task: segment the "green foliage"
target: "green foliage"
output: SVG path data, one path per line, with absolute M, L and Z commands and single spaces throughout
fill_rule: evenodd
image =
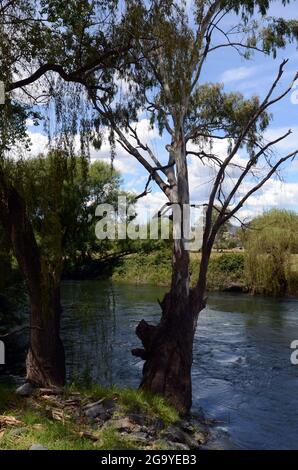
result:
M 255 96 L 249 99 L 245 99 L 241 93 L 231 92 L 227 93 L 223 91 L 223 85 L 218 84 L 207 83 L 197 87 L 190 99 L 190 107 L 187 120 L 187 131 L 190 132 L 193 127 L 199 127 L 201 130 L 201 134 L 209 135 L 218 132 L 216 131 L 224 132 L 228 137 L 237 138 L 254 115 L 260 106 L 259 98 Z M 254 144 L 256 140 L 256 135 L 264 131 L 269 124 L 270 120 L 270 116 L 265 112 L 260 114 L 260 119 L 251 127 L 245 143 L 248 150 L 252 150 Z M 201 143 L 201 137 L 196 142 Z
M 138 284 L 144 284 L 167 285 L 169 284 L 171 277 L 171 253 L 169 248 L 167 249 L 155 250 L 151 252 L 141 252 L 129 255 L 125 257 L 120 265 L 115 268 L 112 277 L 112 279 L 116 281 L 133 283 Z
M 42 261 L 45 271 L 49 270 L 54 273 L 56 278 L 60 278 L 65 262 L 68 268 L 97 253 L 102 255 L 111 249 L 111 242 L 107 240 L 100 241 L 95 238 L 95 209 L 98 204 L 105 203 L 116 205 L 118 196 L 122 194 L 120 190 L 121 179 L 119 173 L 112 169 L 109 164 L 99 161 L 89 164 L 86 159 L 72 155 L 64 151 L 50 151 L 47 156 L 39 155 L 38 157 L 14 162 L 7 162 L 5 170 L 7 175 L 24 198 L 28 212 L 40 250 Z
M 125 282 L 135 284 L 148 284 L 164 286 L 169 286 L 171 281 L 171 252 L 170 247 L 163 249 L 154 248 L 151 252 L 143 253 L 137 253 L 126 256 L 119 265 L 115 267 L 112 275 L 112 279 L 117 282 Z M 208 290 L 223 290 L 232 283 L 236 283 L 244 286 L 244 254 L 231 252 L 220 254 L 213 252 L 210 261 L 207 280 L 207 286 Z M 191 284 L 194 285 L 197 279 L 199 271 L 200 254 L 191 253 L 190 262 Z
M 225 253 L 213 259 L 211 262 L 215 270 L 216 269 L 226 274 L 227 274 L 231 272 L 242 271 L 243 273 L 244 265 L 244 257 L 242 253 Z
M 0 387 L 0 413 L 2 414 L 9 409 L 21 403 L 21 399 L 19 399 L 15 396 L 13 387 L 11 385 L 10 387 L 6 385 L 5 386 L 1 384 Z
M 243 235 L 243 239 L 246 252 L 245 269 L 248 285 L 253 292 L 277 295 L 284 295 L 289 289 L 289 283 L 293 285 L 292 276 L 292 255 L 298 252 L 298 217 L 296 213 L 284 210 L 273 209 L 254 219 L 250 226 Z
M 236 283 L 244 286 L 244 257 L 243 253 L 224 253 L 217 256 L 211 256 L 209 264 L 207 280 L 207 288 L 210 290 L 221 290 L 233 283 Z
M 148 5 L 138 1 L 128 1 L 126 22 L 130 30 L 134 31 L 137 44 L 136 49 L 140 56 L 139 62 L 133 68 L 123 71 L 137 84 L 143 84 L 127 99 L 127 112 L 135 105 L 143 107 L 147 100 L 140 90 L 150 93 L 150 120 L 157 125 L 161 133 L 167 129 L 170 115 L 175 129 L 179 121 L 178 116 L 182 111 L 184 122 L 184 131 L 186 135 L 194 134 L 195 129 L 199 129 L 197 143 L 201 143 L 203 137 L 220 132 L 231 138 L 238 137 L 259 106 L 258 97 L 247 99 L 239 93 L 225 93 L 221 84 L 207 83 L 201 84 L 201 74 L 204 61 L 214 48 L 228 46 L 228 42 L 238 41 L 236 48 L 240 55 L 248 60 L 256 49 L 274 57 L 278 48 L 284 48 L 289 41 L 297 41 L 297 20 L 288 20 L 267 17 L 267 12 L 273 2 L 269 0 L 249 1 L 224 0 L 210 4 L 201 0 L 195 0 L 186 4 L 182 2 L 165 0 L 157 5 L 150 1 Z M 245 144 L 251 153 L 253 144 L 259 137 L 259 133 L 269 125 L 270 115 L 263 111 L 250 129 Z M 216 29 L 225 35 L 225 24 L 221 25 L 219 17 L 236 12 L 233 30 L 234 37 L 227 34 L 226 39 L 211 37 L 211 22 L 217 20 Z M 284 0 L 283 6 L 290 2 Z

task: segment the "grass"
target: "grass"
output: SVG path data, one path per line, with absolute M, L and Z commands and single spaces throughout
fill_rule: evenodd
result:
M 0 430 L 0 449 L 7 450 L 18 450 L 29 449 L 32 444 L 38 443 L 51 450 L 122 450 L 143 449 L 142 444 L 120 434 L 113 426 L 108 424 L 101 428 L 95 428 L 71 417 L 62 421 L 57 421 L 52 418 L 45 403 L 34 398 L 25 399 L 17 396 L 12 388 L 0 385 L 0 414 L 14 417 L 21 422 L 14 426 L 8 426 Z M 65 398 L 69 397 L 75 391 L 79 391 L 81 396 L 94 401 L 104 397 L 117 400 L 117 414 L 124 417 L 130 413 L 138 413 L 144 416 L 144 422 L 159 418 L 167 425 L 174 423 L 179 419 L 177 412 L 164 402 L 163 398 L 131 389 L 121 389 L 117 387 L 105 388 L 95 385 L 88 388 L 81 388 L 71 385 L 65 389 Z M 82 431 L 91 431 L 93 435 L 97 436 L 98 440 L 94 442 L 82 435 Z
M 51 450 L 86 450 L 92 448 L 94 448 L 88 439 L 82 438 L 75 434 L 79 432 L 74 424 L 70 423 L 54 422 L 41 416 L 38 412 L 27 412 L 22 418 L 22 419 L 26 426 L 23 431 L 21 427 L 21 434 L 17 435 L 14 429 L 10 429 L 8 432 L 6 431 L 0 441 L 0 448 L 8 450 L 21 450 L 28 449 L 33 443 L 38 443 Z
M 141 391 L 131 388 L 121 388 L 115 385 L 108 388 L 102 387 L 99 385 L 92 385 L 87 388 L 81 387 L 74 384 L 66 388 L 66 394 L 70 394 L 73 390 L 79 390 L 82 396 L 84 396 L 95 401 L 103 398 L 112 399 L 116 398 L 118 404 L 123 411 L 123 414 L 134 412 L 144 414 L 148 419 L 152 420 L 158 418 L 162 420 L 167 425 L 173 424 L 179 420 L 179 416 L 176 410 L 165 402 L 164 398 L 160 396 Z
M 5 428 L 4 432 L 0 433 L 0 449 L 5 450 L 17 450 L 28 449 L 33 443 L 38 443 L 52 450 L 62 450 L 77 449 L 79 450 L 90 449 L 90 440 L 80 437 L 78 425 L 74 421 L 62 422 L 49 419 L 46 408 L 42 406 L 35 409 L 34 402 L 30 399 L 24 399 L 17 396 L 12 388 L 0 385 L 0 414 L 7 416 L 12 416 L 19 420 L 22 424 L 15 426 Z

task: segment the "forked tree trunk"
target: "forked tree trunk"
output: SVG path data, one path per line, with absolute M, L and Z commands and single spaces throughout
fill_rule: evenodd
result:
M 47 272 L 43 273 L 41 268 L 40 255 L 31 224 L 28 218 L 24 202 L 18 192 L 11 186 L 7 186 L 2 177 L 1 185 L 0 218 L 6 234 L 10 241 L 28 291 L 31 309 L 30 326 L 30 345 L 26 361 L 27 375 L 27 380 L 38 386 L 62 386 L 65 382 L 65 364 L 64 349 L 59 335 L 60 327 L 61 308 L 60 299 L 60 281 L 54 281 L 52 274 Z
M 144 319 L 138 325 L 136 331 L 137 336 L 141 339 L 144 349 L 135 349 L 131 352 L 145 361 L 140 388 L 155 393 L 163 395 L 182 415 L 190 410 L 192 402 L 192 391 L 191 372 L 193 353 L 193 342 L 198 313 L 205 307 L 203 299 L 198 297 L 198 290 L 192 290 L 189 286 L 189 254 L 182 239 L 174 240 L 173 247 L 172 280 L 170 292 L 166 294 L 161 304 L 162 314 L 160 323 L 156 326 L 148 324 Z M 177 191 L 174 195 L 171 202 L 181 207 L 189 202 L 188 184 L 185 154 L 181 148 L 176 150 L 175 159 L 177 167 Z M 203 298 L 204 287 L 200 294 Z
M 190 305 L 190 295 L 181 295 L 179 283 L 177 278 L 170 292 L 166 294 L 161 304 L 162 312 L 161 320 L 158 326 L 153 326 L 142 320 L 136 330 L 137 335 L 141 340 L 145 350 L 134 350 L 133 353 L 141 357 L 145 360 L 143 371 L 143 377 L 140 388 L 146 390 L 165 396 L 168 401 L 182 414 L 190 410 L 192 398 L 191 375 L 193 336 L 194 332 L 192 315 Z M 183 257 L 189 257 L 185 251 L 183 255 L 179 260 L 184 270 L 187 260 Z
M 204 289 L 191 289 L 183 295 L 180 282 L 183 278 L 179 276 L 183 271 L 186 275 L 186 266 L 188 266 L 188 253 L 184 252 L 177 262 L 181 263 L 182 271 L 176 266 L 176 278 L 172 285 L 170 292 L 166 294 L 161 304 L 162 314 L 160 323 L 156 326 L 149 324 L 143 319 L 136 328 L 136 333 L 142 342 L 144 349 L 135 349 L 131 352 L 136 356 L 141 357 L 145 362 L 143 369 L 143 377 L 139 388 L 161 395 L 183 415 L 190 411 L 192 403 L 192 389 L 191 372 L 193 356 L 193 343 L 197 320 L 199 312 L 205 308 Z

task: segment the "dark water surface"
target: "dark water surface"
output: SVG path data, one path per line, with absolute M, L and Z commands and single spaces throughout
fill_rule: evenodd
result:
M 290 364 L 290 343 L 298 337 L 298 300 L 282 300 L 220 293 L 210 295 L 207 308 L 200 315 L 194 348 L 193 383 L 193 413 L 202 409 L 206 418 L 216 422 L 212 427 L 212 440 L 208 446 L 218 448 L 278 449 L 298 449 L 298 367 Z M 162 298 L 165 289 L 148 286 L 136 286 L 93 281 L 65 282 L 63 288 L 64 317 L 62 327 L 67 356 L 69 379 L 84 377 L 103 384 L 138 385 L 143 363 L 131 355 L 130 348 L 139 346 L 134 330 L 139 320 L 158 321 L 160 312 L 156 300 Z

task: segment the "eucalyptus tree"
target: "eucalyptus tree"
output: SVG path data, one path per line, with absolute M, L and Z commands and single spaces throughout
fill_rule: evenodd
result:
M 122 72 L 123 79 L 128 81 L 131 91 L 126 100 L 116 95 L 110 101 L 104 100 L 101 92 L 89 89 L 89 95 L 100 118 L 110 126 L 120 145 L 148 171 L 148 180 L 144 194 L 154 181 L 167 198 L 169 206 L 189 207 L 190 199 L 188 160 L 192 156 L 213 167 L 214 175 L 207 203 L 200 267 L 194 289 L 190 287 L 189 254 L 187 248 L 187 239 L 189 235 L 189 216 L 174 223 L 174 230 L 183 234 L 180 239 L 174 239 L 171 288 L 160 304 L 162 315 L 159 325 L 152 325 L 142 320 L 135 331 L 143 344 L 143 349 L 135 349 L 132 353 L 145 360 L 141 388 L 164 395 L 182 414 L 190 409 L 192 399 L 191 374 L 193 342 L 199 313 L 206 305 L 205 291 L 207 270 L 213 244 L 219 229 L 238 213 L 247 200 L 269 180 L 283 164 L 296 156 L 296 151 L 280 157 L 273 151 L 274 145 L 288 137 L 290 131 L 269 142 L 265 140 L 264 133 L 270 122 L 269 109 L 290 92 L 292 83 L 279 93 L 278 90 L 287 61 L 280 63 L 275 79 L 264 97 L 247 99 L 239 93 L 227 93 L 221 84 L 203 82 L 202 76 L 207 58 L 216 51 L 233 49 L 247 59 L 254 53 L 276 55 L 277 50 L 297 37 L 297 21 L 266 17 L 271 1 L 195 0 L 191 2 L 155 1 L 148 2 L 126 1 L 131 23 L 126 25 L 134 38 L 136 46 L 132 53 L 134 65 Z M 166 160 L 160 160 L 149 144 L 143 141 L 136 128 L 137 113 L 133 114 L 133 110 L 149 112 L 151 125 L 157 125 L 166 143 L 165 148 L 168 156 Z M 212 144 L 220 139 L 228 142 L 227 150 L 217 156 Z M 239 164 L 236 157 L 240 148 L 246 155 L 243 164 Z M 235 170 L 235 177 L 229 178 L 231 169 Z M 228 18 L 235 22 L 230 26 Z

